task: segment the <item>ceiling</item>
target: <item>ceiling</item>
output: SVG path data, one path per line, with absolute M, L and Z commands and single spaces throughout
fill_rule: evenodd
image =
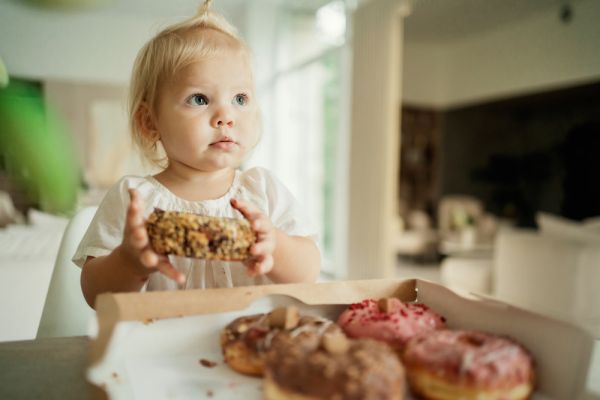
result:
M 554 9 L 558 18 L 560 7 L 567 2 L 573 4 L 576 15 L 576 7 L 579 2 L 596 0 L 404 0 L 413 3 L 413 11 L 405 22 L 405 36 L 407 41 L 432 41 L 437 42 L 458 39 L 490 30 L 531 17 L 538 13 Z M 187 16 L 192 15 L 202 2 L 202 0 L 29 0 L 27 1 L 49 4 L 96 4 L 96 7 L 84 7 L 84 11 L 113 16 L 131 16 L 156 19 Z M 240 22 L 247 7 L 267 2 L 282 5 L 289 9 L 312 12 L 332 0 L 214 0 L 213 7 L 235 22 Z M 351 4 L 361 3 L 369 0 L 345 0 Z
M 191 14 L 204 2 L 201 0 L 94 0 L 100 3 L 105 3 L 99 11 L 105 13 L 125 15 L 134 15 L 152 17 L 178 17 Z M 288 8 L 303 10 L 313 11 L 332 0 L 213 0 L 212 7 L 227 16 L 238 14 L 240 10 L 255 4 L 259 6 L 266 3 L 277 4 L 281 4 Z M 92 0 L 81 0 L 85 2 L 89 2 Z M 66 1 L 64 0 L 54 0 L 57 1 Z
M 561 5 L 567 2 L 574 4 L 582 0 L 410 0 L 413 5 L 413 12 L 405 21 L 405 30 L 408 40 L 452 40 L 493 29 L 506 24 L 531 17 L 537 13 L 549 10 L 556 10 L 557 16 Z M 155 17 L 176 17 L 192 13 L 203 2 L 200 0 L 102 0 L 112 4 L 104 7 L 106 12 L 117 14 L 128 14 Z M 240 10 L 253 4 L 264 2 L 276 3 L 298 10 L 313 11 L 331 0 L 214 0 L 213 5 L 216 9 L 228 16 L 238 15 Z
M 487 31 L 531 17 L 538 13 L 550 10 L 555 10 L 558 19 L 561 5 L 565 3 L 571 3 L 576 11 L 576 5 L 582 0 L 413 0 L 413 10 L 411 14 L 405 21 L 405 32 L 406 40 L 413 41 L 427 41 L 438 42 L 448 40 L 455 40 Z

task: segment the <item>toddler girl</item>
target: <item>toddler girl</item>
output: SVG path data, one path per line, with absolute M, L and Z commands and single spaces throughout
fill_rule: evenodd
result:
M 133 69 L 130 98 L 130 116 L 133 139 L 146 157 L 164 169 L 158 175 L 143 177 L 125 176 L 108 191 L 72 260 L 82 268 L 81 283 L 85 299 L 92 307 L 97 295 L 104 292 L 114 292 L 187 288 L 228 287 L 276 282 L 310 282 L 316 280 L 320 266 L 320 255 L 314 240 L 314 233 L 306 224 L 295 200 L 288 190 L 267 170 L 256 167 L 241 173 L 237 168 L 258 142 L 260 121 L 248 50 L 233 27 L 221 16 L 210 10 L 211 0 L 206 0 L 195 17 L 163 30 L 140 50 Z M 149 246 L 144 220 L 155 207 L 170 211 L 182 211 L 215 216 L 248 219 L 257 236 L 257 242 L 251 249 L 251 258 L 244 263 L 202 260 L 157 255 Z

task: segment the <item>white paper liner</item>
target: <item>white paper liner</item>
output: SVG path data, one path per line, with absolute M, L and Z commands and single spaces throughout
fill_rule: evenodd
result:
M 262 379 L 249 377 L 234 372 L 224 363 L 219 341 L 219 336 L 222 329 L 233 320 L 241 316 L 269 312 L 275 307 L 295 304 L 303 314 L 319 315 L 333 319 L 343 310 L 344 306 L 308 306 L 288 296 L 274 295 L 258 300 L 245 310 L 215 314 L 143 322 L 133 321 L 119 322 L 115 328 L 104 358 L 100 363 L 89 368 L 87 376 L 89 381 L 106 390 L 110 399 L 182 399 L 210 398 L 215 399 L 232 399 L 241 398 L 249 400 L 262 398 Z M 201 360 L 207 360 L 218 364 L 212 368 L 201 365 Z

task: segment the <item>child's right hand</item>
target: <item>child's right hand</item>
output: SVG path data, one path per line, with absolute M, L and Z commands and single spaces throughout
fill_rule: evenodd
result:
M 148 236 L 144 222 L 143 209 L 143 202 L 136 189 L 129 189 L 130 201 L 127 212 L 123 241 L 120 247 L 124 256 L 131 262 L 126 263 L 135 269 L 135 273 L 140 275 L 143 280 L 146 280 L 150 274 L 157 271 L 180 284 L 185 283 L 185 276 L 174 268 L 170 263 L 167 256 L 157 254 L 150 248 Z

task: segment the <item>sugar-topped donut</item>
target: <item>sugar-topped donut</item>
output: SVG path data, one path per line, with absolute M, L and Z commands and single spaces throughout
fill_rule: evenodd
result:
M 477 331 L 441 330 L 411 339 L 406 346 L 403 357 L 410 386 L 415 393 L 426 399 L 444 400 L 449 399 L 500 399 L 513 400 L 529 398 L 534 386 L 534 364 L 531 356 L 523 346 L 506 337 Z
M 400 352 L 406 342 L 414 336 L 426 332 L 446 328 L 445 318 L 434 311 L 424 304 L 416 303 L 405 303 L 396 298 L 383 298 L 378 301 L 373 299 L 365 300 L 359 303 L 351 304 L 338 318 L 337 323 L 350 338 L 371 338 L 384 341 Z
M 341 332 L 336 334 L 327 334 L 318 340 L 312 335 L 307 335 L 297 340 L 290 340 L 284 337 L 278 337 L 267 357 L 264 387 L 264 399 L 269 400 L 330 400 L 334 399 L 355 400 L 369 399 L 390 400 L 400 400 L 404 398 L 406 384 L 404 370 L 400 361 L 393 350 L 384 343 L 369 339 L 352 340 L 346 338 Z
M 269 313 L 241 317 L 236 319 L 226 326 L 221 333 L 220 342 L 226 364 L 236 371 L 250 376 L 262 376 L 264 372 L 264 360 L 267 352 L 275 338 L 280 335 L 294 338 L 310 334 L 319 337 L 328 332 L 341 332 L 340 328 L 327 319 L 311 316 L 300 316 L 295 306 L 278 308 Z

